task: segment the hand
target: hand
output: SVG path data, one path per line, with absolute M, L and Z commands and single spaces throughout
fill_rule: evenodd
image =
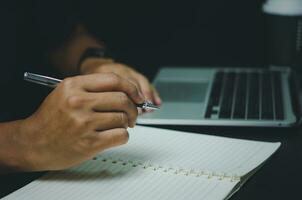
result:
M 128 80 L 137 86 L 144 96 L 145 96 L 146 100 L 148 100 L 152 102 L 157 105 L 160 105 L 162 102 L 160 97 L 157 91 L 156 90 L 150 83 L 146 77 L 136 71 L 132 68 L 123 64 L 117 63 L 110 59 L 96 58 L 90 58 L 85 60 L 82 64 L 81 69 L 81 73 L 83 74 L 100 73 L 106 73 L 111 72 L 116 74 Z
M 23 121 L 22 126 L 23 133 L 15 136 L 15 140 L 20 144 L 27 153 L 30 165 L 25 170 L 31 171 L 40 170 L 57 170 L 67 168 L 91 158 L 99 152 L 111 147 L 126 143 L 128 139 L 127 127 L 134 127 L 137 116 L 136 104 L 142 103 L 145 99 L 133 83 L 112 73 L 99 74 L 87 75 L 74 77 L 63 80 L 49 96 L 44 101 L 36 113 Z

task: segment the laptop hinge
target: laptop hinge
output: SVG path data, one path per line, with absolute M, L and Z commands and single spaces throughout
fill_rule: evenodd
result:
M 290 73 L 292 71 L 291 68 L 286 66 L 282 66 L 270 65 L 269 68 L 269 70 L 276 71 L 278 71 Z

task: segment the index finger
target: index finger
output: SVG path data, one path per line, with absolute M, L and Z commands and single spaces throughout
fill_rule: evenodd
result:
M 137 87 L 136 85 L 126 79 L 123 78 L 113 73 L 95 73 L 97 74 L 92 74 L 88 75 L 80 76 L 79 77 L 82 88 L 88 92 L 103 92 L 118 91 L 126 93 L 129 97 L 134 103 L 139 104 L 143 103 L 145 99 L 143 95 Z

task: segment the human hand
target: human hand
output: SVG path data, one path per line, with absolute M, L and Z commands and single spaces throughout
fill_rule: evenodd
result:
M 15 139 L 26 153 L 30 164 L 25 170 L 29 171 L 46 170 L 57 170 L 67 168 L 80 163 L 83 161 L 91 158 L 96 154 L 108 148 L 126 143 L 128 139 L 127 127 L 134 127 L 137 116 L 137 111 L 136 104 L 140 104 L 144 101 L 144 97 L 133 83 L 113 73 L 103 73 L 73 77 L 63 80 L 55 89 L 44 101 L 38 110 L 31 116 L 24 120 L 21 127 L 23 131 L 22 134 L 16 135 Z
M 112 59 L 96 58 L 90 58 L 85 60 L 82 64 L 80 68 L 82 74 L 101 73 L 110 73 L 108 72 L 114 73 L 128 80 L 137 86 L 144 96 L 145 96 L 146 100 L 150 101 L 159 106 L 162 102 L 160 97 L 158 93 L 155 88 L 151 85 L 147 78 L 132 68 L 126 65 L 119 63 L 115 63 Z

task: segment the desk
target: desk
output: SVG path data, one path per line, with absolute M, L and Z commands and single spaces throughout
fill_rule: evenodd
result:
M 282 144 L 280 148 L 264 165 L 257 173 L 253 175 L 231 199 L 236 200 L 275 199 L 273 200 L 296 199 L 301 196 L 302 182 L 302 127 L 293 129 L 249 128 L 212 127 L 206 127 L 160 126 L 156 127 L 178 130 L 222 136 L 236 138 L 248 139 L 273 142 L 280 141 Z M 44 173 L 22 173 L 22 174 L 7 176 L 5 179 L 1 178 L 1 198 L 6 194 L 19 188 L 42 175 Z M 3 183 L 7 183 L 4 186 Z

